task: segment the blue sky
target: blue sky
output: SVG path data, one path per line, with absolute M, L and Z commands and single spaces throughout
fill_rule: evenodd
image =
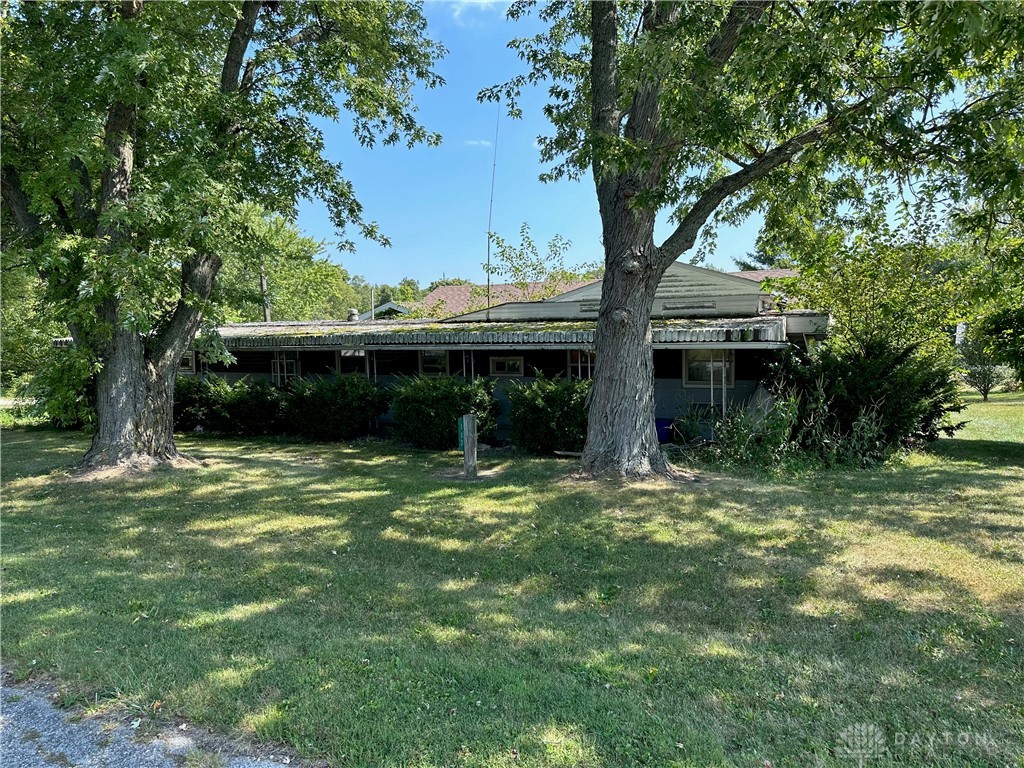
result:
M 571 264 L 603 260 L 597 203 L 592 181 L 541 183 L 537 176 L 544 170 L 535 147 L 536 137 L 550 131 L 542 112 L 546 94 L 543 88 L 523 97 L 523 119 L 512 121 L 498 105 L 477 103 L 476 95 L 481 88 L 505 81 L 523 69 L 515 53 L 506 47 L 511 38 L 528 34 L 537 22 L 512 22 L 505 19 L 506 2 L 427 2 L 428 34 L 448 47 L 448 54 L 437 66 L 447 85 L 417 94 L 421 123 L 444 136 L 440 148 L 362 147 L 353 139 L 350 126 L 342 122 L 324 125 L 328 157 L 343 163 L 346 176 L 353 182 L 367 219 L 377 222 L 393 244 L 388 249 L 346 233 L 357 243 L 355 253 L 340 253 L 331 243 L 338 240 L 321 201 L 309 201 L 300 206 L 298 224 L 305 234 L 326 241 L 330 258 L 373 283 L 394 283 L 408 275 L 424 285 L 445 275 L 483 282 L 496 119 L 498 123 L 496 178 L 492 230 L 515 243 L 521 223 L 527 222 L 542 253 L 556 233 L 573 242 L 565 261 Z M 708 263 L 734 270 L 731 257 L 752 250 L 758 227 L 752 221 L 739 229 L 720 232 L 717 252 Z

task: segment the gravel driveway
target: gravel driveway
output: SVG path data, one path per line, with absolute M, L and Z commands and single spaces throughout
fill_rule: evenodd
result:
M 232 768 L 280 768 L 283 764 L 294 767 L 310 765 L 304 761 L 282 755 L 258 758 L 231 754 L 228 742 L 185 724 L 169 725 L 149 740 L 135 739 L 136 731 L 128 724 L 110 719 L 84 717 L 80 711 L 59 709 L 51 703 L 51 694 L 44 687 L 11 686 L 4 682 L 0 687 L 0 765 L 21 768 Z

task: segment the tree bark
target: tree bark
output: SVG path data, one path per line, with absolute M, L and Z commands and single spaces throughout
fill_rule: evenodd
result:
M 591 4 L 592 64 L 591 126 L 594 137 L 593 170 L 601 217 L 606 266 L 595 336 L 597 355 L 588 411 L 588 432 L 582 458 L 583 471 L 593 475 L 614 475 L 637 478 L 672 472 L 660 449 L 654 422 L 653 367 L 650 318 L 655 292 L 666 267 L 653 243 L 654 213 L 631 205 L 636 192 L 658 172 L 660 164 L 655 162 L 645 175 L 625 173 L 603 166 L 596 144 L 617 134 L 621 126 L 617 61 L 618 21 L 615 2 Z M 658 84 L 652 81 L 634 94 L 628 130 L 633 140 L 652 140 L 658 121 Z M 659 8 L 651 6 L 645 12 L 645 26 L 659 23 Z
M 649 264 L 625 267 L 620 263 L 615 270 L 606 270 L 596 333 L 597 358 L 588 412 L 588 434 L 582 458 L 583 471 L 596 476 L 611 475 L 635 478 L 671 474 L 671 468 L 660 449 L 654 422 L 653 367 L 650 318 L 655 292 L 663 272 Z
M 91 469 L 116 466 L 142 468 L 174 460 L 179 457 L 173 438 L 173 389 L 180 362 L 169 365 L 156 365 L 148 358 L 142 339 L 134 331 L 118 329 L 114 332 L 96 380 L 96 404 L 98 424 L 91 446 L 83 461 L 83 467 Z

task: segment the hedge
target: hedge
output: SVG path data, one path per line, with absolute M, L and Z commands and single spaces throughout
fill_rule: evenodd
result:
M 472 412 L 478 419 L 478 436 L 485 440 L 496 430 L 499 405 L 493 398 L 494 381 L 483 379 L 467 380 L 455 377 L 433 377 L 417 376 L 403 379 L 395 387 L 393 395 L 393 412 L 395 431 L 400 438 L 418 447 L 437 449 L 450 449 L 458 446 L 458 417 Z
M 555 451 L 582 451 L 586 439 L 587 425 L 587 403 L 592 381 L 547 379 L 538 375 L 537 379 L 529 384 L 517 383 L 508 393 L 511 407 L 510 414 L 513 441 L 516 446 L 530 453 L 549 454 Z

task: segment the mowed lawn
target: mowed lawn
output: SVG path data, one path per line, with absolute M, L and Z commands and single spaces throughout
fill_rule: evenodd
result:
M 711 476 L 706 484 L 629 485 L 568 480 L 572 463 L 490 455 L 501 476 L 467 485 L 437 475 L 461 458 L 370 443 L 353 446 L 188 438 L 180 443 L 206 466 L 89 483 L 67 480 L 66 468 L 86 449 L 84 437 L 45 431 L 6 431 L 3 449 L 3 663 L 20 677 L 50 675 L 62 685 L 62 701 L 138 716 L 177 717 L 282 743 L 340 766 L 857 766 L 845 729 L 860 722 L 886 740 L 861 753 L 863 765 L 1023 766 L 1024 733 L 1024 395 L 971 401 L 968 429 L 895 466 L 864 472 L 822 472 L 781 479 Z

